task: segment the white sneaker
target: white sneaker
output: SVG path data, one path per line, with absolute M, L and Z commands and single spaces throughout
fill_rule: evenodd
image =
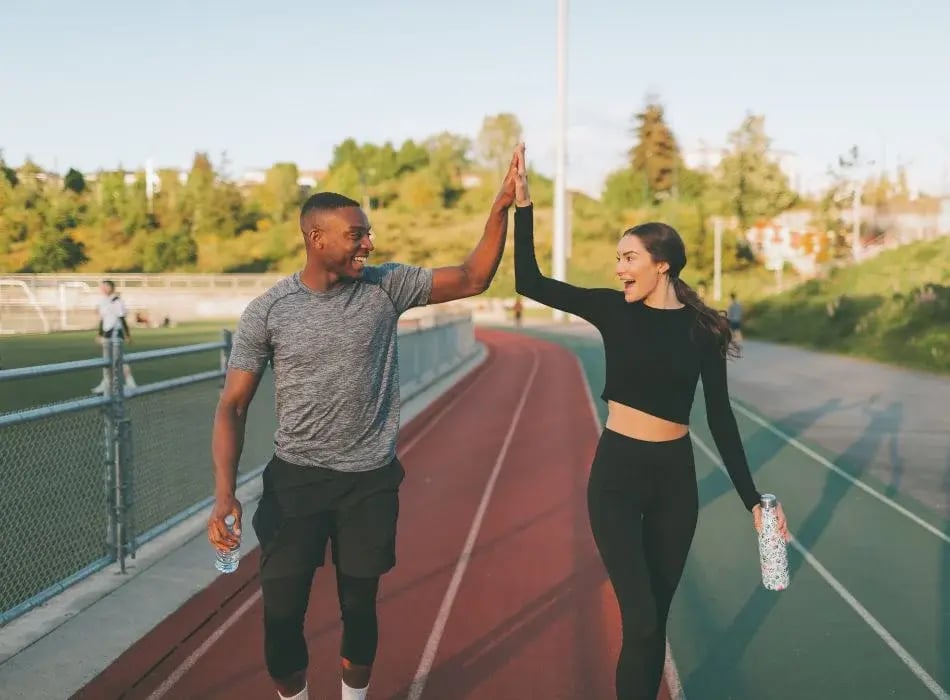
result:
M 106 386 L 104 382 L 99 382 L 101 383 L 91 389 L 90 393 L 95 394 L 102 394 L 106 391 Z

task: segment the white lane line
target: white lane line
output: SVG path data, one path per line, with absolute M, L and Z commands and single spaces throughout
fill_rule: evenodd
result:
M 527 398 L 540 364 L 537 351 L 532 351 L 533 359 L 532 368 L 521 395 L 506 436 L 487 483 L 451 580 L 443 599 L 434 624 L 424 648 L 421 660 L 410 687 L 408 695 L 408 700 L 419 700 L 427 682 L 450 614 L 463 577 L 471 557 L 490 499 L 522 413 Z
M 666 658 L 664 668 L 664 678 L 671 696 L 672 700 L 686 700 L 685 692 L 682 685 L 668 639 L 666 645 Z M 584 382 L 596 432 L 600 433 L 603 427 L 593 397 L 592 391 L 582 364 L 579 358 L 575 353 L 574 357 L 576 361 L 580 375 Z
M 754 422 L 760 425 L 830 470 L 909 519 L 918 525 L 945 542 L 950 543 L 950 535 L 940 530 L 886 496 L 860 480 L 855 478 L 829 460 L 772 424 L 768 420 L 733 401 L 733 407 Z
M 888 631 L 805 547 L 792 537 L 790 543 L 818 573 L 863 620 L 931 692 L 938 700 L 950 700 L 950 694 L 938 684 L 910 654 Z M 691 434 L 693 441 L 728 478 L 728 473 L 718 456 L 703 440 Z
M 158 700 L 164 697 L 199 660 L 203 657 L 219 638 L 245 614 L 257 601 L 261 596 L 261 590 L 258 588 L 253 595 L 249 598 L 222 623 L 220 627 L 184 660 L 148 698 L 148 700 Z

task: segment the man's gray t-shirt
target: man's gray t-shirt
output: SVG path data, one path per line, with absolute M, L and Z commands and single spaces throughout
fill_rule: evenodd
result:
M 360 280 L 349 280 L 325 292 L 313 291 L 300 282 L 299 273 L 284 279 L 249 304 L 239 319 L 228 367 L 260 374 L 269 360 L 273 359 L 278 427 L 275 436 L 277 457 L 291 463 L 348 472 L 368 471 L 386 466 L 393 460 L 399 425 L 400 401 L 397 350 L 398 317 L 407 309 L 428 304 L 432 286 L 432 269 L 395 263 L 366 267 Z

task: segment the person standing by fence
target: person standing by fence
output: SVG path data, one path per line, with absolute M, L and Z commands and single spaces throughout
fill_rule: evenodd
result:
M 242 447 L 247 410 L 266 364 L 273 363 L 278 419 L 275 454 L 263 473 L 264 489 L 252 523 L 261 545 L 260 576 L 264 610 L 264 652 L 267 669 L 281 698 L 306 699 L 309 656 L 303 628 L 314 571 L 324 563 L 326 544 L 330 542 L 343 625 L 341 655 L 343 700 L 364 700 L 379 643 L 376 604 L 380 576 L 395 566 L 399 489 L 405 473 L 395 453 L 400 411 L 397 357 L 397 318 L 409 308 L 474 296 L 489 288 L 504 248 L 517 173 L 517 150 L 488 218 L 481 240 L 462 265 L 432 269 L 397 263 L 367 266 L 367 259 L 374 249 L 369 220 L 357 201 L 329 191 L 315 194 L 304 203 L 299 220 L 308 258 L 303 270 L 281 281 L 248 305 L 240 320 L 214 422 L 215 504 L 208 523 L 209 540 L 221 551 L 239 544 L 241 505 L 235 496 L 236 473 Z M 238 526 L 233 534 L 224 522 L 233 515 Z
M 98 304 L 97 309 L 100 320 L 96 339 L 99 344 L 110 342 L 113 337 L 119 337 L 126 343 L 132 343 L 130 330 L 126 318 L 127 310 L 124 302 L 115 291 L 115 283 L 110 280 L 103 280 L 100 284 L 100 291 L 103 297 Z M 137 386 L 128 363 L 123 363 L 123 370 L 126 389 L 131 389 Z M 100 383 L 92 389 L 90 393 L 99 394 L 104 393 L 109 383 L 108 367 L 103 372 L 103 377 Z

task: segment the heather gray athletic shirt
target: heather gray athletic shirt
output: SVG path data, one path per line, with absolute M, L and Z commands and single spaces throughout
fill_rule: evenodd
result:
M 349 281 L 325 292 L 313 291 L 300 282 L 299 273 L 284 279 L 249 304 L 242 315 L 235 337 L 228 367 L 258 373 L 273 359 L 278 427 L 275 434 L 276 456 L 293 464 L 326 468 L 347 472 L 369 471 L 388 465 L 394 457 L 399 424 L 400 402 L 397 354 L 397 325 L 399 315 L 410 308 L 428 304 L 432 285 L 432 270 L 392 262 L 380 266 L 364 268 L 362 279 Z

